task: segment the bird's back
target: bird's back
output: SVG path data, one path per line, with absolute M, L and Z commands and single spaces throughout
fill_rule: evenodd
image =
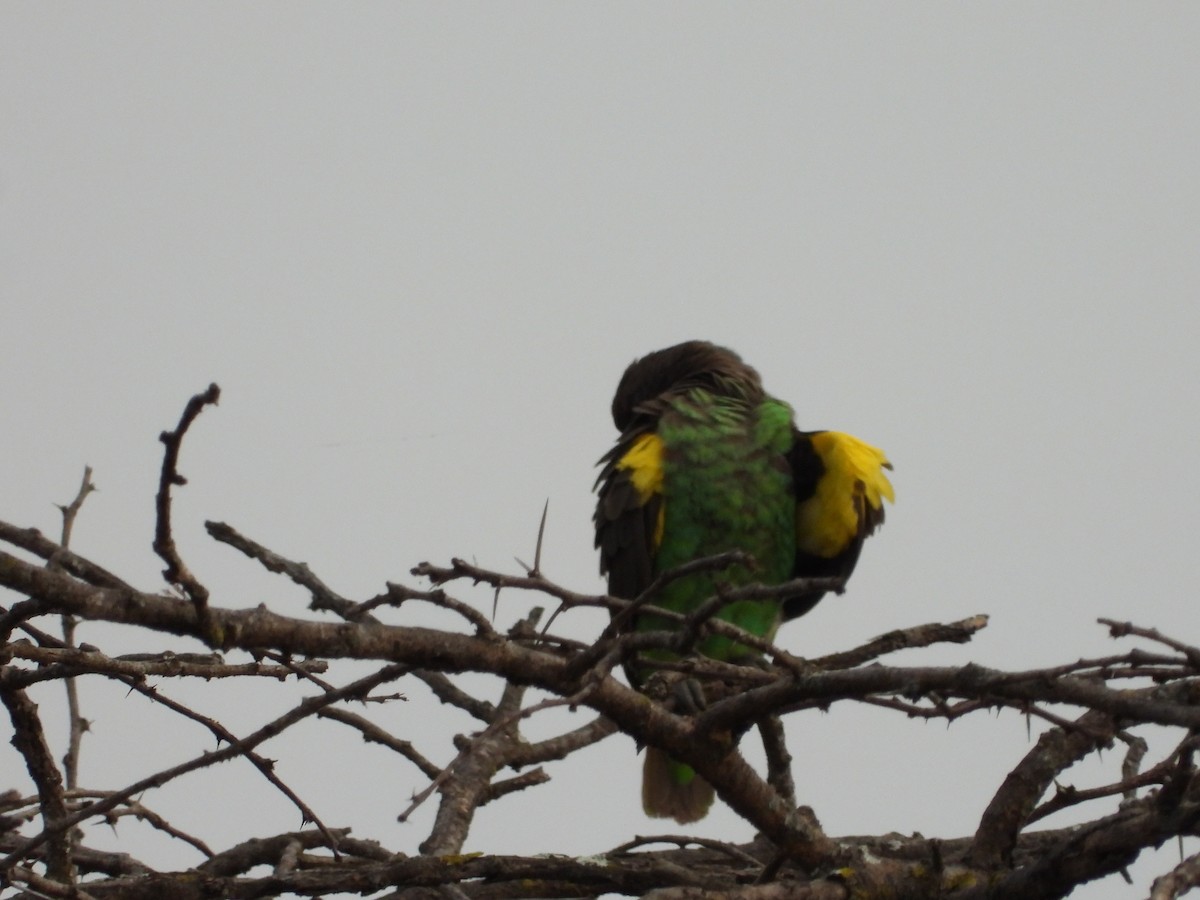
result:
M 786 404 L 768 397 L 753 403 L 696 389 L 675 398 L 662 412 L 655 433 L 662 442 L 662 522 L 654 569 L 657 574 L 698 558 L 738 549 L 752 555 L 755 564 L 688 576 L 668 584 L 657 604 L 686 614 L 712 595 L 719 585 L 735 585 L 752 582 L 779 583 L 790 577 L 795 555 L 795 499 L 786 455 L 793 436 L 792 411 Z M 725 608 L 719 615 L 752 633 L 770 638 L 779 622 L 779 600 L 769 601 L 741 601 Z M 698 648 L 706 656 L 726 660 L 736 655 L 728 639 L 712 637 Z M 650 615 L 638 622 L 641 629 L 657 629 L 670 626 Z

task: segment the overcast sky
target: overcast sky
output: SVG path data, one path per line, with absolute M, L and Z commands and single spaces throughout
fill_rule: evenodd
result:
M 691 337 L 727 343 L 759 369 L 769 390 L 794 404 L 801 427 L 845 429 L 883 447 L 894 461 L 897 504 L 867 548 L 849 591 L 781 632 L 781 645 L 808 656 L 845 649 L 888 629 L 988 612 L 992 623 L 970 646 L 903 655 L 897 661 L 1034 667 L 1117 650 L 1095 618 L 1129 618 L 1194 643 L 1200 555 L 1195 548 L 1200 224 L 1200 8 L 1195 3 L 484 4 L 4 4 L 0 11 L 0 373 L 4 389 L 0 519 L 53 532 L 87 462 L 99 486 L 75 529 L 74 548 L 148 590 L 162 585 L 150 547 L 161 430 L 173 426 L 187 398 L 216 380 L 224 392 L 185 443 L 176 515 L 179 548 L 219 603 L 305 615 L 307 596 L 205 536 L 202 521 L 217 518 L 312 568 L 340 593 L 365 599 L 420 561 L 463 556 L 503 569 L 531 556 L 541 504 L 551 501 L 543 569 L 578 590 L 600 590 L 591 532 L 593 464 L 615 438 L 607 408 L 621 370 L 634 356 Z M 972 832 L 990 793 L 1030 745 L 1016 715 L 924 725 L 881 711 L 838 708 L 793 718 L 798 791 L 832 834 L 897 831 L 949 837 Z M 467 850 L 597 852 L 659 828 L 639 811 L 640 763 L 629 740 L 616 737 L 555 768 L 553 784 L 483 811 Z M 411 853 L 428 825 L 393 821 L 422 778 L 386 753 L 367 755 L 376 769 L 323 777 L 362 744 L 327 723 L 304 732 L 310 743 L 271 746 L 286 776 L 329 823 Z M 210 739 L 106 685 L 88 686 L 83 781 L 116 789 L 149 771 L 129 746 L 158 751 L 163 764 L 200 753 Z M 147 795 L 146 802 L 216 844 L 299 825 L 294 810 L 242 764 Z M 422 702 L 420 686 L 402 685 L 415 698 L 384 713 L 386 724 L 444 762 L 449 730 L 471 727 Z M 199 685 L 187 697 L 246 732 L 280 709 L 269 688 Z M 694 828 L 697 835 L 746 840 L 751 829 L 724 807 Z M 111 652 L 163 649 L 162 637 L 83 633 Z M 221 814 L 204 814 L 190 800 L 227 782 L 244 792 Z M 136 840 L 176 866 L 199 859 L 148 834 Z M 1081 786 L 1114 778 L 1114 756 L 1070 779 Z M 1114 878 L 1077 896 L 1123 898 L 1132 890 Z M 1173 847 L 1138 872 L 1142 887 L 1177 858 Z M 602 620 L 577 613 L 564 629 L 595 636 Z M 502 622 L 524 613 L 530 598 L 505 595 Z M 13 753 L 0 757 L 5 786 L 21 776 Z

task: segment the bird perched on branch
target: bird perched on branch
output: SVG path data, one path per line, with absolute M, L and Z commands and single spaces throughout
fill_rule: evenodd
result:
M 720 587 L 752 583 L 779 584 L 794 578 L 822 576 L 849 577 L 857 562 L 863 541 L 884 519 L 883 499 L 894 500 L 892 487 L 883 470 L 891 467 L 883 452 L 850 435 L 829 431 L 801 432 L 795 425 L 791 406 L 765 393 L 758 373 L 730 350 L 702 341 L 688 341 L 637 359 L 625 370 L 612 403 L 612 417 L 621 437 L 601 460 L 595 526 L 601 566 L 611 595 L 632 600 L 644 592 L 657 575 L 693 560 L 733 550 L 749 553 L 754 564 L 697 573 L 669 582 L 650 604 L 684 615 L 696 609 Z M 689 767 L 648 746 L 644 763 L 643 804 L 646 814 L 687 823 L 704 817 L 713 800 L 713 789 Z M 717 616 L 757 636 L 771 639 L 781 621 L 808 613 L 826 591 L 813 589 L 779 600 L 742 600 L 723 607 Z M 710 635 L 697 642 L 695 652 L 722 661 L 753 661 L 755 653 L 728 638 Z M 680 629 L 679 620 L 639 613 L 632 627 L 640 632 Z M 628 668 L 631 681 L 639 688 L 650 673 L 635 664 Z M 645 659 L 670 659 L 671 652 L 645 651 Z

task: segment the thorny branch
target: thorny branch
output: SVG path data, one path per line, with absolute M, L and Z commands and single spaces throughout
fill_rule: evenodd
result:
M 834 580 L 724 590 L 687 618 L 654 607 L 661 586 L 689 571 L 747 564 L 741 553 L 698 560 L 663 577 L 636 601 L 571 591 L 541 574 L 544 516 L 532 565 L 517 576 L 454 560 L 446 567 L 423 562 L 411 571 L 431 587 L 387 583 L 371 598 L 344 597 L 312 571 L 221 523 L 206 523 L 210 535 L 308 592 L 310 617 L 219 602 L 190 572 L 171 535 L 171 488 L 185 483 L 177 464 L 184 435 L 201 411 L 220 396 L 215 385 L 189 402 L 175 430 L 164 433 L 154 546 L 187 599 L 141 591 L 65 546 L 84 499 L 93 488 L 90 468 L 75 500 L 63 508 L 63 540 L 0 522 L 0 541 L 48 566 L 0 550 L 0 585 L 17 595 L 0 613 L 0 693 L 29 782 L 0 796 L 0 886 L 16 885 L 37 897 L 151 898 L 310 896 L 336 892 L 407 897 L 491 898 L 623 894 L 673 898 L 1014 898 L 1067 896 L 1078 884 L 1121 871 L 1146 848 L 1200 833 L 1200 786 L 1194 760 L 1200 726 L 1200 650 L 1151 628 L 1103 619 L 1114 639 L 1141 639 L 1154 647 L 1037 670 L 887 665 L 896 651 L 971 640 L 987 623 L 986 615 L 899 629 L 849 649 L 805 661 L 718 618 L 723 606 L 745 596 L 778 597 L 818 587 L 837 590 Z M 789 712 L 865 703 L 880 713 L 947 721 L 1004 707 L 1044 724 L 1027 755 L 1008 773 L 978 773 L 998 784 L 972 835 L 938 840 L 894 835 L 829 838 L 812 809 L 797 807 L 785 723 Z M 478 809 L 492 802 L 519 808 L 525 792 L 553 792 L 553 763 L 618 732 L 691 764 L 760 835 L 744 845 L 679 836 L 637 837 L 596 860 L 540 855 L 536 846 L 524 857 L 464 854 Z M 401 819 L 426 797 L 439 797 L 434 819 L 411 857 L 329 824 L 280 777 L 258 747 L 307 720 L 315 728 L 350 730 L 427 781 Z M 83 717 L 74 709 L 65 782 L 31 693 L 50 681 L 113 680 L 214 736 L 219 746 L 118 788 L 80 790 L 74 783 Z M 145 795 L 183 775 L 238 757 L 248 760 L 315 827 L 259 837 L 213 852 L 222 835 L 201 836 L 144 804 Z M 260 685 L 298 685 L 314 693 L 240 737 L 216 719 L 164 695 L 152 679 L 253 679 Z M 686 717 L 622 684 L 619 665 L 653 647 L 679 656 L 653 665 L 709 683 L 713 702 L 702 713 Z M 451 754 L 419 717 L 379 718 L 378 685 L 408 676 L 480 724 L 476 734 L 454 736 Z M 190 871 L 157 871 L 152 862 L 89 847 L 92 829 L 134 816 L 202 855 Z M 212 652 L 110 653 L 39 628 L 46 617 L 115 624 L 139 635 L 199 638 Z M 534 609 L 506 633 L 453 589 L 456 582 L 485 584 L 496 600 L 520 590 L 559 608 L 539 632 Z M 760 651 L 768 666 L 740 666 L 689 656 L 696 641 L 716 632 Z M 1127 749 L 1111 782 L 1077 789 L 1064 780 L 1075 765 L 1117 741 Z M 612 623 L 587 645 L 553 632 L 552 625 L 579 607 L 608 609 Z M 1153 884 L 1152 900 L 1175 898 L 1200 883 L 1200 857 L 1190 856 Z M 525 729 L 552 708 L 590 710 L 586 723 L 531 741 Z M 757 724 L 767 752 L 767 773 L 759 773 L 743 759 L 737 737 Z M 459 627 L 438 631 L 410 624 L 413 605 L 431 605 L 456 615 Z M 1066 808 L 1091 810 L 1084 824 L 1034 831 L 1029 825 Z M 624 625 L 647 609 L 678 626 L 669 632 L 630 632 Z M 1166 753 L 1136 732 L 1147 724 L 1179 730 Z M 346 680 L 348 661 L 370 662 L 372 672 Z M 492 678 L 493 691 L 458 679 L 465 672 Z M 584 819 L 588 798 L 574 798 Z

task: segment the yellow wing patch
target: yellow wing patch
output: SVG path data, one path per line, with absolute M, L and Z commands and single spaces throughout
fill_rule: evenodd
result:
M 638 496 L 639 503 L 643 505 L 656 495 L 661 495 L 663 487 L 663 465 L 664 443 L 656 434 L 648 433 L 637 438 L 629 449 L 616 463 L 616 468 L 630 472 L 630 480 Z M 665 503 L 660 503 L 653 537 L 655 549 L 661 545 L 665 519 Z
M 824 469 L 813 496 L 798 505 L 796 519 L 797 546 L 801 551 L 825 558 L 836 556 L 848 547 L 862 532 L 867 509 L 881 510 L 884 498 L 894 503 L 894 489 L 883 470 L 892 468 L 884 452 L 848 434 L 829 431 L 811 435 L 813 448 L 822 461 Z

